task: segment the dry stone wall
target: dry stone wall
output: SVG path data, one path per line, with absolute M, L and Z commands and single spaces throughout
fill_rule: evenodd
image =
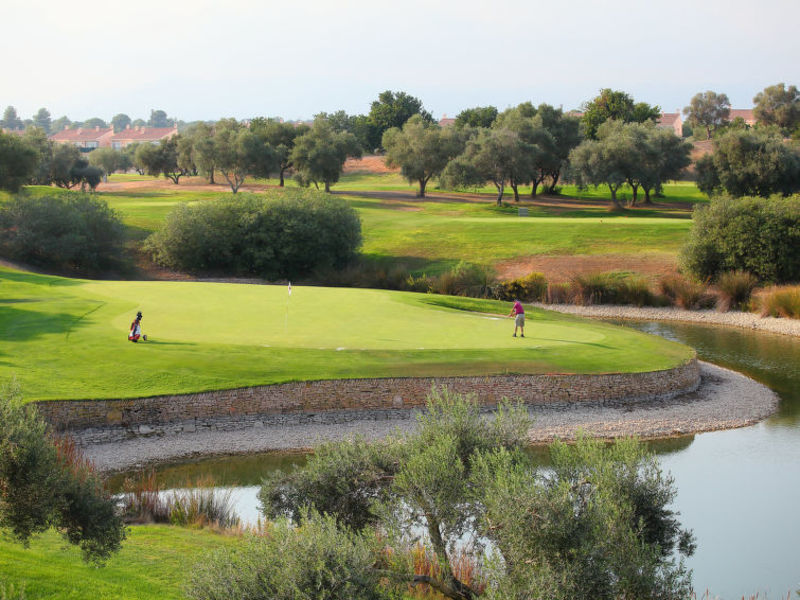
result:
M 165 435 L 211 428 L 223 430 L 264 425 L 292 424 L 305 422 L 342 423 L 352 419 L 397 417 L 397 412 L 423 406 L 427 395 L 433 386 L 446 386 L 456 392 L 474 394 L 480 403 L 491 407 L 506 398 L 527 404 L 628 403 L 671 398 L 697 389 L 700 382 L 700 368 L 695 359 L 669 370 L 642 373 L 573 375 L 565 374 L 462 377 L 353 379 L 300 382 L 189 394 L 132 399 L 39 402 L 38 409 L 57 431 L 76 433 L 82 443 L 98 443 L 120 440 L 142 435 Z

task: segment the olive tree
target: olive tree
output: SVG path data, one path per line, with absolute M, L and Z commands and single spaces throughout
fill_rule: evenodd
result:
M 265 141 L 275 152 L 275 167 L 278 173 L 280 187 L 284 187 L 285 174 L 293 167 L 291 156 L 295 140 L 309 131 L 309 127 L 304 124 L 287 123 L 272 119 L 257 118 L 252 120 L 250 130 Z
M 146 144 L 141 144 L 136 148 L 134 164 L 139 163 L 149 175 L 157 177 L 163 175 L 178 186 L 180 177 L 184 176 L 186 172 L 178 163 L 178 146 L 181 136 L 173 136 L 166 139 L 162 139 L 158 145 Z
M 464 187 L 481 185 L 488 181 L 492 182 L 497 191 L 496 204 L 501 205 L 506 184 L 513 188 L 515 201 L 519 199 L 518 187 L 530 182 L 534 167 L 534 160 L 537 148 L 524 140 L 518 133 L 507 128 L 478 129 L 478 133 L 467 142 L 464 153 L 450 162 L 443 173 L 443 181 L 447 186 Z
M 606 184 L 611 192 L 611 208 L 615 210 L 623 209 L 617 198 L 618 189 L 629 180 L 634 162 L 640 157 L 640 149 L 632 136 L 628 136 L 621 121 L 609 120 L 598 129 L 597 135 L 598 139 L 587 139 L 570 152 L 570 170 L 572 178 L 581 186 Z
M 400 167 L 402 175 L 410 182 L 415 182 L 419 185 L 417 197 L 425 197 L 426 187 L 431 178 L 440 175 L 449 162 L 463 150 L 463 136 L 456 129 L 442 129 L 438 124 L 426 122 L 420 115 L 413 115 L 401 128 L 391 128 L 384 133 L 382 143 L 387 152 L 385 161 L 388 167 Z
M 782 136 L 774 132 L 754 130 L 734 130 L 728 131 L 714 140 L 714 152 L 703 157 L 697 161 L 698 186 L 700 190 L 710 196 L 723 191 L 733 196 L 769 196 L 776 193 L 786 195 L 800 191 L 800 152 L 795 148 L 784 143 Z
M 338 181 L 343 169 L 344 164 L 348 157 L 361 157 L 361 148 L 354 135 L 348 132 L 336 132 L 328 121 L 318 117 L 309 131 L 295 140 L 295 145 L 290 155 L 296 171 L 296 177 L 303 186 L 313 183 L 317 188 L 322 182 L 325 192 L 330 192 L 330 187 Z
M 718 94 L 712 91 L 707 91 L 703 93 L 697 93 L 690 101 L 690 105 L 684 108 L 683 112 L 687 117 L 687 123 L 694 129 L 704 128 L 708 139 L 711 139 L 714 131 L 728 123 L 730 112 L 730 102 L 726 94 Z
M 33 536 L 52 528 L 59 530 L 68 542 L 80 547 L 85 559 L 101 562 L 119 549 L 125 537 L 124 525 L 116 510 L 116 501 L 105 487 L 102 480 L 69 443 L 56 441 L 34 407 L 24 405 L 18 387 L 6 386 L 0 393 L 0 476 L 0 528 L 10 532 L 15 539 L 27 545 Z
M 581 438 L 576 446 L 556 445 L 552 448 L 552 469 L 540 469 L 524 449 L 530 421 L 524 408 L 502 403 L 490 418 L 473 399 L 434 389 L 413 433 L 373 444 L 360 440 L 329 443 L 311 456 L 307 464 L 289 473 L 274 473 L 264 481 L 259 496 L 265 516 L 302 519 L 308 505 L 334 517 L 342 528 L 381 532 L 387 548 L 381 555 L 401 559 L 422 532 L 427 558 L 436 568 L 421 573 L 394 567 L 399 582 L 426 584 L 449 599 L 470 600 L 480 597 L 512 599 L 547 598 L 569 599 L 674 598 L 689 591 L 690 575 L 680 559 L 694 552 L 693 535 L 679 526 L 678 515 L 669 508 L 675 494 L 673 480 L 662 473 L 655 458 L 636 440 L 624 440 L 610 447 Z M 456 574 L 453 557 L 458 548 L 474 562 L 476 578 L 468 583 Z M 228 565 L 217 565 L 219 573 L 229 573 Z
M 775 85 L 766 87 L 763 91 L 758 93 L 753 99 L 755 105 L 754 114 L 760 123 L 779 126 L 786 133 L 792 133 L 800 127 L 800 92 L 797 87 L 793 85 L 786 87 L 783 82 Z

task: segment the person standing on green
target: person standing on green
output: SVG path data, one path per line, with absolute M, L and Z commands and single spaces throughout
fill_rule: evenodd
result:
M 520 329 L 520 337 L 524 337 L 525 312 L 523 307 L 519 300 L 515 299 L 512 309 L 508 316 L 510 317 L 515 316 L 515 328 L 513 337 L 517 337 L 517 330 Z

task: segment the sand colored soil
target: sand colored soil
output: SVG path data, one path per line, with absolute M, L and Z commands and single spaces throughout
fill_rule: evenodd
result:
M 550 283 L 567 282 L 573 275 L 607 271 L 627 271 L 639 273 L 654 280 L 666 274 L 677 273 L 677 264 L 674 256 L 666 254 L 629 255 L 619 254 L 610 254 L 606 255 L 544 255 L 520 257 L 498 263 L 495 267 L 500 279 L 511 279 L 523 276 L 533 272 L 542 272 Z
M 371 173 L 376 174 L 395 173 L 400 171 L 400 169 L 394 168 L 390 168 L 385 165 L 385 156 L 368 155 L 358 159 L 348 159 L 344 165 L 344 173 Z

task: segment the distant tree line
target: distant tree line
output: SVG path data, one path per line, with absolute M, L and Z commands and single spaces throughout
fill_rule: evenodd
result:
M 679 177 L 689 162 L 690 146 L 668 129 L 656 125 L 662 109 L 636 100 L 625 92 L 605 88 L 576 114 L 549 105 L 527 102 L 501 112 L 492 106 L 468 108 L 457 115 L 453 127 L 440 127 L 418 99 L 404 92 L 381 92 L 366 115 L 348 115 L 345 111 L 318 114 L 310 125 L 260 117 L 243 122 L 231 118 L 183 125 L 181 133 L 157 144 L 132 144 L 121 150 L 101 148 L 84 157 L 76 149 L 53 145 L 44 134 L 53 128 L 48 111 L 42 108 L 30 123 L 22 122 L 13 106 L 5 110 L 3 124 L 13 130 L 29 125 L 22 138 L 0 137 L 0 188 L 15 190 L 28 183 L 93 189 L 102 178 L 118 170 L 163 176 L 178 184 L 184 175 L 203 175 L 212 183 L 220 175 L 236 194 L 248 177 L 277 177 L 281 187 L 290 174 L 302 185 L 328 190 L 339 181 L 346 160 L 366 152 L 385 151 L 387 165 L 399 168 L 405 178 L 418 186 L 418 196 L 424 196 L 430 180 L 437 178 L 440 186 L 465 189 L 493 184 L 500 204 L 508 187 L 519 201 L 521 186 L 530 186 L 533 197 L 541 190 L 553 194 L 565 177 L 581 186 L 606 185 L 611 191 L 611 208 L 621 208 L 616 191 L 625 184 L 633 190 L 630 206 L 638 204 L 640 190 L 648 204 L 666 181 Z M 800 95 L 795 87 L 781 83 L 764 89 L 754 99 L 759 124 L 752 131 L 741 119 L 731 122 L 728 96 L 710 91 L 695 95 L 684 110 L 689 126 L 714 142 L 714 153 L 699 160 L 697 167 L 700 189 L 709 194 L 751 195 L 790 194 L 800 190 L 800 161 L 797 149 L 782 141 L 800 128 Z M 145 124 L 159 128 L 175 123 L 163 110 L 153 110 Z M 110 120 L 116 130 L 138 123 L 120 113 Z M 91 119 L 82 125 L 108 125 L 104 121 Z

